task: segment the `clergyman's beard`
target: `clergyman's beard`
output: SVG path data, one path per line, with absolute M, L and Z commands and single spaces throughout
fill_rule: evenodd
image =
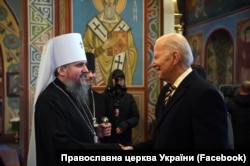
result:
M 78 106 L 79 104 L 83 106 L 84 106 L 86 102 L 87 105 L 89 101 L 88 90 L 90 88 L 88 84 L 85 81 L 83 85 L 82 84 L 77 82 L 78 83 L 75 83 L 69 80 L 68 79 L 65 83 L 66 87 L 66 90 L 72 94 L 76 99 Z
M 113 19 L 114 19 L 116 7 L 114 4 L 109 6 L 107 4 L 104 8 L 105 18 L 110 20 Z

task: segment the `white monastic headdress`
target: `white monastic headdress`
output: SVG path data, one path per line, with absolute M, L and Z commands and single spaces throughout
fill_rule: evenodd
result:
M 37 81 L 36 90 L 34 98 L 33 109 L 34 109 L 33 113 L 33 115 L 35 110 L 35 106 L 37 99 L 40 94 L 48 85 L 50 83 L 55 79 L 54 72 L 55 71 L 57 67 L 74 62 L 86 60 L 86 56 L 83 44 L 81 35 L 78 33 L 68 33 L 70 34 L 66 34 L 55 37 L 49 40 L 44 46 L 40 64 L 39 69 L 39 71 Z M 27 165 L 30 166 L 36 166 L 36 152 L 35 135 L 34 118 L 34 114 L 33 116 L 32 124 L 31 139 L 30 137 L 29 151 Z

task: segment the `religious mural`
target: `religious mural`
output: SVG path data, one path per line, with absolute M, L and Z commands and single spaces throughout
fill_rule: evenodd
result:
M 19 77 L 18 73 L 20 69 L 20 42 L 19 44 L 20 37 L 18 23 L 18 19 L 16 14 L 18 13 L 18 0 L 16 3 L 12 2 L 0 1 L 0 40 L 1 54 L 0 52 L 2 64 L 1 68 L 2 68 L 0 76 L 2 81 L 1 84 L 2 91 L 1 98 L 1 106 L 5 106 L 0 112 L 0 128 L 3 129 L 2 134 L 9 134 L 13 132 L 11 125 L 10 120 L 15 118 L 19 118 L 19 108 L 20 102 L 17 94 L 9 95 L 11 91 L 8 91 L 8 86 L 13 82 L 8 82 L 8 77 L 14 73 Z
M 226 84 L 232 84 L 233 82 L 233 69 L 234 65 L 233 60 L 234 46 L 232 38 L 228 32 L 222 29 L 219 29 L 214 32 L 210 35 L 208 40 L 206 44 L 206 54 L 205 52 L 206 58 L 206 65 L 207 79 L 217 87 L 219 87 L 219 85 Z
M 193 56 L 194 58 L 194 62 L 192 63 L 200 65 L 202 64 L 202 44 L 203 46 L 202 39 L 202 33 L 198 33 L 187 37 L 187 39 L 191 47 Z
M 96 65 L 96 85 L 101 86 L 106 86 L 109 81 L 109 76 L 112 71 L 116 69 L 121 69 L 125 74 L 126 79 L 125 80 L 127 86 L 134 85 L 142 85 L 143 83 L 142 77 L 143 67 L 143 60 L 142 56 L 144 47 L 142 42 L 143 38 L 143 5 L 144 1 L 132 0 L 134 1 L 115 1 L 110 5 L 108 1 L 104 1 L 104 2 L 96 0 L 90 0 L 87 4 L 86 1 L 73 1 L 73 31 L 82 33 L 85 51 L 94 53 Z
M 248 6 L 250 5 L 250 1 L 248 0 L 200 0 L 188 0 L 182 1 L 184 0 L 178 0 L 179 6 L 181 6 L 184 2 L 186 6 L 185 13 L 187 13 L 186 17 L 185 15 L 186 21 L 186 25 L 188 26 L 194 24 L 199 23 L 203 21 L 207 21 L 209 19 L 214 18 L 218 16 L 220 16 L 220 17 L 230 12 L 246 6 Z
M 242 20 L 237 23 L 237 51 L 236 55 L 237 67 L 237 75 L 236 73 L 237 78 L 236 78 L 238 83 L 239 82 L 246 80 L 250 80 L 250 19 L 245 19 L 247 20 Z

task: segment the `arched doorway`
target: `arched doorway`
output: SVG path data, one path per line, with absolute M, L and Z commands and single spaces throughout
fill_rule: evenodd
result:
M 233 59 L 234 47 L 233 40 L 230 33 L 225 29 L 218 29 L 211 34 L 208 39 L 206 45 L 205 55 L 206 65 L 207 79 L 212 83 L 218 88 L 220 84 L 232 84 L 233 82 L 233 75 L 234 71 L 233 69 L 234 65 L 233 64 L 234 60 Z

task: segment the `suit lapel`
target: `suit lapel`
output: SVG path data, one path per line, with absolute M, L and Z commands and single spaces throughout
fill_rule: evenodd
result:
M 158 128 L 162 122 L 164 120 L 171 110 L 175 110 L 173 108 L 178 101 L 179 100 L 181 100 L 181 97 L 184 93 L 185 95 L 186 90 L 190 85 L 195 76 L 194 75 L 192 71 L 181 83 L 174 93 L 174 94 L 168 102 L 166 106 L 164 106 L 164 101 L 161 108 L 160 115 L 158 115 L 158 119 L 157 121 L 156 128 Z

